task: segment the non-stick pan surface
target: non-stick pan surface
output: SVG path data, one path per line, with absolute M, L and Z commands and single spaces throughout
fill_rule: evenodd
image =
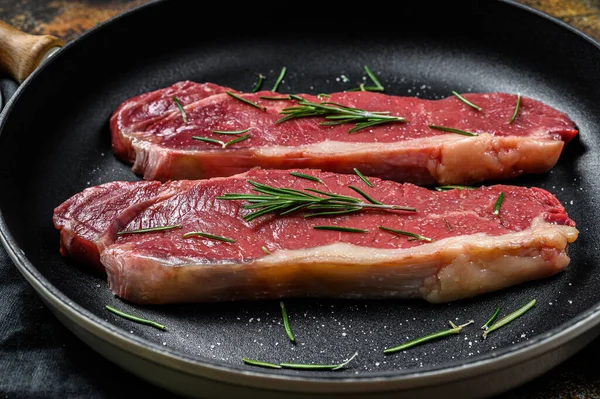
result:
M 385 392 L 392 396 L 461 393 L 463 397 L 480 397 L 500 392 L 544 372 L 594 338 L 600 318 L 599 261 L 600 214 L 599 167 L 600 46 L 569 27 L 536 12 L 508 2 L 475 2 L 440 6 L 435 2 L 404 3 L 398 11 L 369 6 L 324 8 L 313 4 L 298 5 L 294 12 L 256 8 L 236 9 L 228 4 L 211 4 L 221 12 L 196 10 L 197 5 L 177 0 L 149 4 L 105 23 L 66 46 L 24 83 L 3 114 L 0 136 L 0 237 L 19 269 L 56 314 L 72 330 L 94 348 L 131 371 L 175 391 L 193 395 L 248 392 L 257 389 L 298 393 L 359 395 Z M 421 301 L 381 300 L 287 299 L 286 304 L 298 343 L 289 343 L 284 332 L 278 301 L 141 307 L 125 303 L 110 293 L 105 279 L 60 256 L 59 237 L 51 222 L 54 207 L 84 188 L 111 181 L 140 179 L 112 155 L 107 121 L 114 110 L 124 99 L 186 79 L 212 82 L 250 92 L 259 73 L 266 75 L 265 88 L 273 84 L 282 66 L 288 69 L 279 93 L 330 92 L 356 87 L 364 78 L 364 64 L 376 72 L 387 93 L 433 99 L 445 97 L 453 90 L 464 92 L 506 91 L 536 98 L 567 113 L 576 122 L 581 134 L 567 146 L 557 166 L 547 174 L 518 178 L 511 183 L 545 188 L 556 195 L 579 226 L 580 238 L 570 247 L 571 266 L 556 276 L 451 304 L 431 305 Z M 333 372 L 260 369 L 242 364 L 242 356 L 274 362 L 328 363 L 340 361 L 357 352 L 359 356 L 345 369 Z M 475 323 L 460 334 L 385 357 L 382 350 L 403 341 L 446 328 L 449 320 L 460 323 L 473 319 Z M 535 297 L 537 304 L 529 313 L 483 340 L 479 328 L 498 305 L 507 314 Z M 169 326 L 164 332 L 119 318 L 104 310 L 107 304 Z M 218 391 L 207 391 L 207 381 L 217 382 Z

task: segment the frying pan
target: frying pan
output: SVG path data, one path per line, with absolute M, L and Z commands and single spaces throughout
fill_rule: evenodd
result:
M 600 48 L 593 40 L 552 18 L 509 1 L 464 2 L 440 5 L 436 2 L 409 2 L 396 12 L 378 8 L 297 4 L 293 12 L 213 4 L 216 10 L 198 12 L 184 1 L 155 1 L 103 23 L 65 46 L 26 79 L 2 113 L 0 128 L 0 238 L 16 266 L 60 321 L 84 342 L 115 363 L 149 381 L 177 393 L 197 397 L 225 397 L 248 394 L 264 397 L 347 397 L 394 398 L 445 397 L 480 398 L 503 392 L 547 371 L 589 343 L 599 333 L 600 304 L 598 248 L 600 200 L 598 171 L 600 80 Z M 277 301 L 138 307 L 120 300 L 109 292 L 105 279 L 59 255 L 58 234 L 51 222 L 53 208 L 85 187 L 111 181 L 140 179 L 111 154 L 107 122 L 113 110 L 126 98 L 182 80 L 209 81 L 249 92 L 260 72 L 273 82 L 283 65 L 288 71 L 279 91 L 319 93 L 349 89 L 361 81 L 365 64 L 375 71 L 389 94 L 439 98 L 454 90 L 465 92 L 507 91 L 536 98 L 569 114 L 580 130 L 580 136 L 567 145 L 557 166 L 548 173 L 514 179 L 513 184 L 543 187 L 556 195 L 579 226 L 580 238 L 570 247 L 571 265 L 556 276 L 469 299 L 441 305 L 402 300 L 289 299 L 286 304 L 298 343 L 292 345 L 285 336 Z M 384 357 L 383 349 L 447 327 L 448 320 L 462 322 L 472 319 L 477 323 L 463 333 Z M 357 351 L 359 356 L 343 370 L 327 371 L 263 369 L 242 364 L 242 356 L 272 362 L 323 363 L 340 362 Z M 483 340 L 479 328 L 498 305 L 505 314 L 534 298 L 538 303 L 531 311 Z M 108 314 L 106 304 L 169 326 L 163 332 Z

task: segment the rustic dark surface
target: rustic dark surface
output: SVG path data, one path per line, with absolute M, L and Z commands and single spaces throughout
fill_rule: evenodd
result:
M 40 0 L 0 0 L 0 19 L 24 31 L 35 34 L 51 34 L 68 41 L 103 21 L 122 12 L 149 1 L 146 0 L 58 0 L 54 1 Z M 600 398 L 600 370 L 596 362 L 600 357 L 600 337 L 579 353 L 546 374 L 510 392 L 500 396 L 496 399 L 581 398 Z M 600 0 L 520 0 L 520 2 L 557 17 L 600 41 Z M 65 336 L 65 344 L 79 346 L 81 351 L 89 349 L 80 344 L 67 341 L 70 334 L 57 322 L 53 322 L 59 334 Z M 84 392 L 88 392 L 96 386 L 100 387 L 101 381 L 93 378 L 86 381 L 84 375 L 78 382 L 86 385 Z M 128 382 L 141 385 L 137 393 L 148 392 L 160 393 L 161 389 L 153 391 L 142 382 L 132 377 Z M 88 354 L 90 361 L 106 367 L 106 361 L 90 349 Z M 43 309 L 31 287 L 26 287 L 30 292 L 28 296 L 39 302 L 39 309 Z M 49 311 L 43 310 L 45 319 L 53 319 Z M 102 397 L 103 389 L 98 388 L 98 395 L 91 395 L 95 397 Z M 127 374 L 115 369 L 115 373 Z

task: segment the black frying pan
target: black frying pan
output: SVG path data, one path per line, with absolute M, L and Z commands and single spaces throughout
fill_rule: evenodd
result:
M 247 9 L 216 3 L 219 12 L 203 10 L 183 1 L 157 1 L 107 22 L 71 42 L 28 78 L 4 110 L 0 127 L 0 238 L 20 271 L 65 325 L 104 356 L 154 383 L 191 396 L 261 393 L 263 397 L 322 395 L 352 397 L 483 397 L 507 390 L 548 370 L 592 340 L 598 333 L 600 294 L 597 238 L 600 234 L 598 176 L 600 77 L 600 49 L 597 43 L 556 20 L 509 2 L 463 2 L 440 6 L 437 2 L 412 2 L 392 10 L 362 4 L 355 10 L 351 5 L 297 4 L 289 11 L 253 4 Z M 291 345 L 283 332 L 278 302 L 267 302 L 138 307 L 123 302 L 109 293 L 105 280 L 58 255 L 58 234 L 51 222 L 53 207 L 86 187 L 114 180 L 136 180 L 129 167 L 112 156 L 107 121 L 114 109 L 126 98 L 185 79 L 214 82 L 241 90 L 251 91 L 258 73 L 267 74 L 271 84 L 283 65 L 288 72 L 279 92 L 332 92 L 355 87 L 364 74 L 364 64 L 376 71 L 388 94 L 435 98 L 457 92 L 507 91 L 533 97 L 568 113 L 582 132 L 565 150 L 557 166 L 549 173 L 515 179 L 513 184 L 541 186 L 557 195 L 582 232 L 570 249 L 571 265 L 559 275 L 475 298 L 442 305 L 430 305 L 421 301 L 300 299 L 286 301 L 298 343 Z M 322 363 L 342 360 L 357 351 L 359 355 L 347 369 L 334 372 L 258 369 L 241 363 L 242 356 L 266 360 Z M 446 327 L 448 319 L 461 322 L 475 318 L 476 325 L 460 334 L 387 357 L 382 349 Z M 506 313 L 534 298 L 539 302 L 533 310 L 483 341 L 479 328 L 498 304 Z M 168 325 L 166 333 L 112 316 L 104 308 L 106 303 Z M 205 24 L 218 20 L 216 29 Z M 373 32 L 386 27 L 390 32 Z

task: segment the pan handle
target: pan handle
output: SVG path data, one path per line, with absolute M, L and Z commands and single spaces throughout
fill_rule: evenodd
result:
M 28 34 L 18 30 L 0 20 L 0 71 L 8 75 L 19 83 L 23 82 L 41 63 L 58 49 L 64 45 L 63 41 L 55 36 L 45 35 L 40 36 Z

